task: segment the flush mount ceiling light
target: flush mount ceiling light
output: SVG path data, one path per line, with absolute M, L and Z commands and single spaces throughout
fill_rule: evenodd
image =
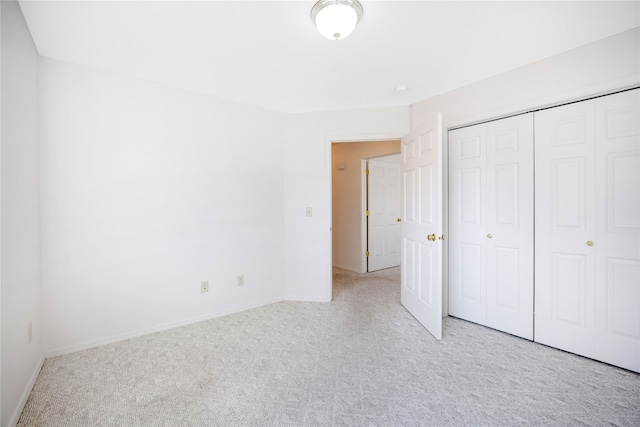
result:
M 311 11 L 311 17 L 319 32 L 328 39 L 337 40 L 347 37 L 354 30 L 356 25 L 363 15 L 363 9 L 361 4 L 356 0 L 319 0 L 313 7 Z

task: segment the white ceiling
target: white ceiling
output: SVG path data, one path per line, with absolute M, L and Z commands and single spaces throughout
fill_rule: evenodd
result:
M 40 55 L 206 93 L 236 101 L 285 112 L 301 112 L 366 107 L 408 105 L 427 98 L 618 33 L 640 25 L 640 1 L 604 2 L 507 1 L 495 2 L 473 1 L 382 1 L 362 0 L 364 17 L 352 35 L 341 41 L 326 40 L 317 32 L 310 19 L 310 12 L 315 0 L 277 1 L 24 1 L 20 3 Z M 401 95 L 393 90 L 399 85 L 407 85 L 410 89 Z

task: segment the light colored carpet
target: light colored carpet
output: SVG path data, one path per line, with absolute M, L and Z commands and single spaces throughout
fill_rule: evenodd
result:
M 513 425 L 640 425 L 640 375 L 547 347 L 457 319 L 445 318 L 444 337 L 439 343 L 399 304 L 399 268 L 364 275 L 334 269 L 334 301 L 330 303 L 284 302 L 180 328 L 47 360 L 19 421 L 20 426 L 346 426 Z

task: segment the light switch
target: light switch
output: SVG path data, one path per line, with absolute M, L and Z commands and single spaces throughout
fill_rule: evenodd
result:
M 306 216 L 308 217 L 312 217 L 312 207 L 307 207 L 306 210 Z

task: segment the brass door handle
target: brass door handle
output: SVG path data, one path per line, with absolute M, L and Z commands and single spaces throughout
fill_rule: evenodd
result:
M 594 246 L 594 242 L 590 240 L 586 242 L 587 246 Z
M 488 235 L 487 233 L 487 238 L 491 239 L 493 236 L 490 232 Z
M 437 240 L 443 240 L 444 242 L 445 238 L 445 235 L 443 234 L 437 238 L 439 239 Z
M 397 218 L 397 222 L 401 222 L 401 218 Z
M 427 239 L 430 241 L 434 241 L 436 240 L 436 236 L 435 234 L 431 234 L 427 236 Z

